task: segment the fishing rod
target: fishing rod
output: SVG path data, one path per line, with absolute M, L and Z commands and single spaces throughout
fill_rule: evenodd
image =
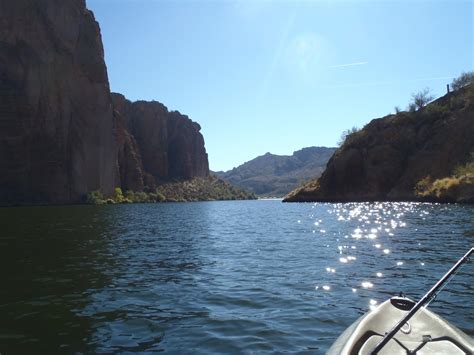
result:
M 426 306 L 435 298 L 437 293 L 443 288 L 445 284 L 459 269 L 463 264 L 469 260 L 470 255 L 474 252 L 474 248 L 471 248 L 462 258 L 458 260 L 454 266 L 421 298 L 410 311 L 407 315 L 394 326 L 390 332 L 386 333 L 382 340 L 381 340 L 370 354 L 371 355 L 376 355 L 395 335 L 403 326 L 407 321 L 411 319 L 414 315 L 421 307 Z

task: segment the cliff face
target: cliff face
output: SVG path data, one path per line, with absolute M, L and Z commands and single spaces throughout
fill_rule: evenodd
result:
M 203 177 L 209 175 L 208 159 L 199 125 L 178 112 L 169 112 L 165 106 L 158 102 L 147 102 L 143 101 L 131 102 L 122 95 L 113 93 L 112 98 L 114 107 L 118 115 L 122 116 L 127 130 L 136 142 L 136 146 L 130 148 L 130 150 L 139 152 L 142 161 L 143 171 L 149 174 L 147 186 L 151 185 L 149 180 L 164 181 L 175 179 L 188 179 L 196 177 Z M 119 159 L 119 166 L 123 167 L 123 159 Z
M 113 95 L 115 107 L 112 102 L 99 26 L 83 0 L 0 0 L 0 204 L 19 203 L 73 203 L 82 201 L 88 192 L 99 190 L 106 196 L 113 194 L 114 188 L 120 186 L 125 190 L 141 191 L 146 187 L 154 189 L 156 180 L 185 179 L 209 175 L 207 156 L 199 125 L 177 112 L 168 112 L 165 106 L 156 102 L 130 102 L 120 95 Z
M 120 186 L 123 190 L 142 191 L 145 185 L 146 178 L 140 153 L 135 139 L 128 131 L 124 117 L 116 110 L 114 113 L 118 151 L 117 162 L 116 181 L 115 186 Z
M 117 155 L 111 99 L 99 27 L 92 13 L 87 10 L 83 0 L 0 0 L 0 202 L 49 203 L 78 202 L 87 192 L 100 189 L 106 194 L 113 193 Z
M 216 172 L 215 174 L 226 181 L 240 187 L 246 188 L 261 196 L 279 197 L 283 196 L 304 182 L 312 178 L 319 177 L 324 170 L 329 159 L 336 149 L 323 147 L 308 147 L 295 152 L 290 156 L 275 155 L 269 153 L 258 157 L 226 172 Z
M 327 168 L 320 178 L 286 195 L 285 201 L 325 201 L 329 202 L 348 201 L 373 201 L 377 200 L 400 201 L 421 200 L 414 189 L 421 180 L 428 178 L 432 180 L 438 179 L 451 175 L 455 167 L 463 164 L 468 160 L 470 152 L 474 150 L 474 91 L 471 86 L 444 96 L 417 112 L 405 112 L 372 121 L 360 131 L 348 137 L 342 147 L 338 149 L 329 162 Z

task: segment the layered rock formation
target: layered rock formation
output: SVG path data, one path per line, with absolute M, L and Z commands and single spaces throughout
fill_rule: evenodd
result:
M 327 168 L 320 178 L 309 183 L 286 196 L 285 201 L 325 201 L 329 202 L 360 201 L 401 201 L 424 200 L 416 191 L 417 184 L 424 179 L 434 180 L 450 176 L 456 167 L 465 163 L 469 158 L 470 152 L 474 150 L 474 87 L 467 87 L 442 97 L 417 112 L 404 112 L 371 121 L 360 131 L 349 136 L 343 145 L 329 161 Z M 455 201 L 464 201 L 462 196 L 458 196 Z
M 112 193 L 114 187 L 117 151 L 113 127 L 113 115 L 107 74 L 99 26 L 83 0 L 0 0 L 0 202 L 49 203 L 62 203 L 80 200 L 88 191 L 101 189 L 104 193 Z
M 124 124 L 134 141 L 128 145 L 128 151 L 135 151 L 141 156 L 142 166 L 138 164 L 136 170 L 142 170 L 150 175 L 157 181 L 168 181 L 174 179 L 190 179 L 194 177 L 203 177 L 209 175 L 208 159 L 204 144 L 204 139 L 200 131 L 201 127 L 186 116 L 174 111 L 170 112 L 164 105 L 158 102 L 147 102 L 143 101 L 131 102 L 122 95 L 113 93 L 112 97 L 115 110 L 119 117 L 123 117 Z M 119 159 L 119 167 L 128 164 L 127 160 Z M 148 182 L 144 184 L 150 186 L 150 176 Z M 122 184 L 125 179 L 121 174 Z
M 87 193 L 98 190 L 106 196 L 112 195 L 115 187 L 137 191 L 147 188 L 155 189 L 155 182 L 209 175 L 207 156 L 199 125 L 177 112 L 170 112 L 162 104 L 155 102 L 130 102 L 117 93 L 111 96 L 99 26 L 83 0 L 0 0 L 0 204 L 61 203 L 74 203 L 83 201 Z
M 248 189 L 260 196 L 273 197 L 282 197 L 300 185 L 304 182 L 316 177 L 319 177 L 324 170 L 329 159 L 337 148 L 315 147 L 308 147 L 295 152 L 290 156 L 275 155 L 270 153 L 258 157 L 226 172 L 216 172 L 215 174 L 231 184 Z

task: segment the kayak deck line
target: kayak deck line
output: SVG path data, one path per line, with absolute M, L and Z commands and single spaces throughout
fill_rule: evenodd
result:
M 426 308 L 436 297 L 449 281 L 469 259 L 470 255 L 474 252 L 472 247 L 417 303 L 403 296 L 391 298 L 372 311 L 363 316 L 343 332 L 326 354 L 366 354 L 370 355 L 387 354 L 474 354 L 474 341 L 459 329 Z

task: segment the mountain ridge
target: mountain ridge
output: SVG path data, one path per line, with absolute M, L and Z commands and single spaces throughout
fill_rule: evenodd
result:
M 335 150 L 335 148 L 321 147 L 306 147 L 292 153 L 292 155 L 279 155 L 268 153 L 264 154 L 244 163 L 237 167 L 225 172 L 213 172 L 218 176 L 224 180 L 236 186 L 247 188 L 262 197 L 282 197 L 294 188 L 305 181 L 317 175 L 322 173 L 328 160 Z

